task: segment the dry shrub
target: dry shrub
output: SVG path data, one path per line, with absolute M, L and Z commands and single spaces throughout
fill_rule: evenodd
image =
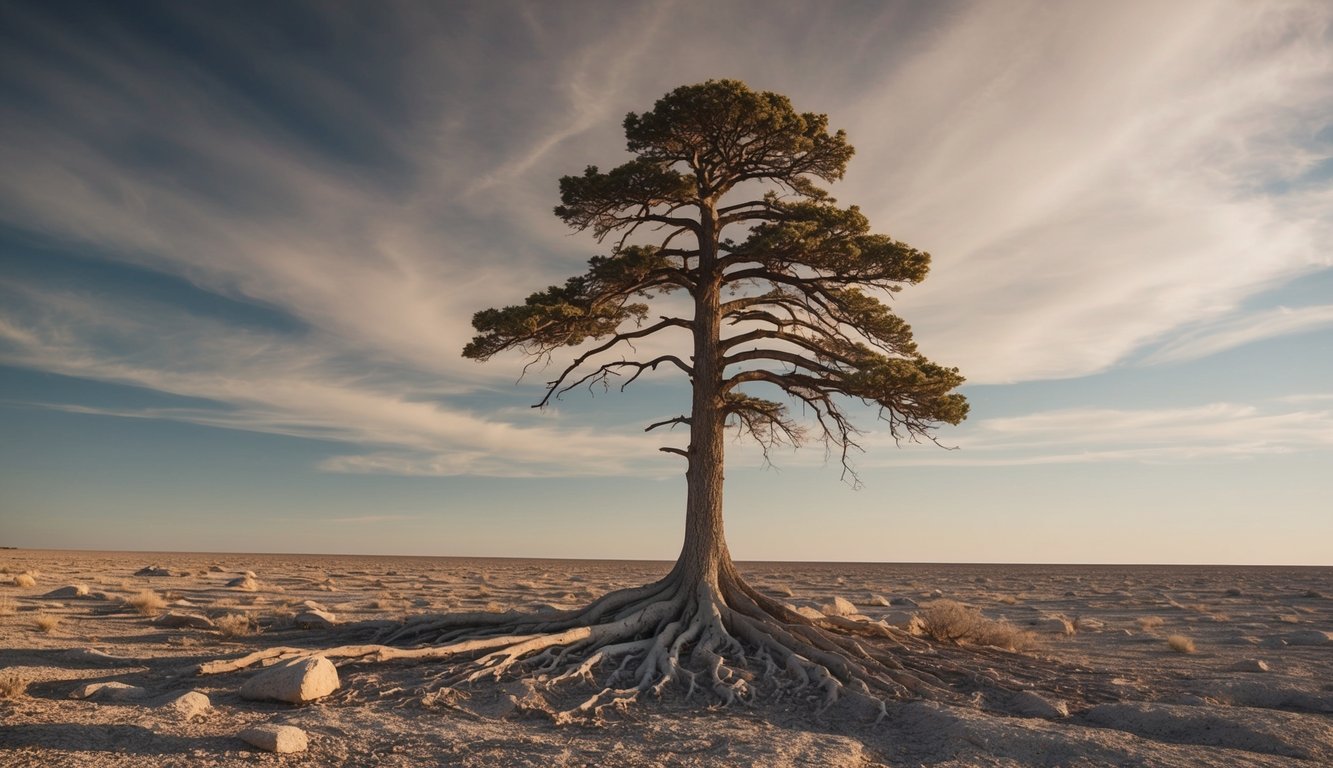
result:
M 996 596 L 996 602 L 1007 605 L 1017 605 L 1018 600 L 1015 596 L 1006 594 Z
M 941 600 L 933 603 L 919 614 L 923 631 L 929 636 L 940 641 L 990 646 L 1017 651 L 1031 648 L 1036 645 L 1036 637 L 1034 633 L 1020 629 L 1005 620 L 998 621 L 987 619 L 976 609 L 951 600 Z
M 126 604 L 132 607 L 141 614 L 148 616 L 157 615 L 166 605 L 164 599 L 152 590 L 142 590 L 126 600 Z
M 25 588 L 35 587 L 36 583 L 36 579 L 30 572 L 24 572 L 13 577 L 13 583 L 16 587 Z
M 34 624 L 37 629 L 44 633 L 51 633 L 60 625 L 61 621 L 60 617 L 43 614 L 38 614 L 34 619 Z
M 1136 624 L 1143 630 L 1148 630 L 1160 627 L 1164 624 L 1164 619 L 1159 616 L 1143 616 L 1136 619 Z
M 16 699 L 24 695 L 31 681 L 24 673 L 14 669 L 0 671 L 0 698 Z
M 252 635 L 257 629 L 248 615 L 232 613 L 222 616 L 214 620 L 215 627 L 225 637 L 236 637 Z
M 1195 652 L 1195 644 L 1193 640 L 1183 635 L 1170 635 L 1167 639 L 1168 646 L 1174 651 L 1180 653 L 1191 653 Z

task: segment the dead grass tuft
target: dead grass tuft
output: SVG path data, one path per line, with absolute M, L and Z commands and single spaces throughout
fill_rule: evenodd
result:
M 1188 637 L 1181 635 L 1169 635 L 1167 639 L 1168 646 L 1174 651 L 1178 653 L 1194 653 L 1196 649 L 1194 641 Z
M 0 671 L 0 698 L 16 699 L 24 695 L 31 681 L 25 673 L 12 669 Z
M 1148 630 L 1160 627 L 1164 624 L 1164 620 L 1161 616 L 1141 616 L 1136 619 L 1136 624 L 1143 630 Z
M 126 604 L 132 607 L 141 614 L 148 616 L 156 616 L 166 605 L 165 600 L 155 592 L 151 590 L 143 590 L 126 599 Z
M 254 634 L 257 628 L 248 615 L 234 613 L 222 616 L 214 620 L 215 627 L 225 637 L 239 637 Z
M 60 626 L 61 621 L 60 617 L 44 614 L 39 614 L 34 617 L 34 624 L 37 629 L 44 633 L 50 633 Z
M 12 580 L 14 586 L 22 588 L 28 588 L 36 586 L 36 579 L 31 573 L 25 572 L 14 576 Z
M 1036 634 L 1018 628 L 1004 620 L 997 621 L 986 618 L 976 609 L 951 600 L 940 600 L 928 606 L 919 616 L 923 631 L 929 636 L 940 641 L 981 645 L 1017 651 L 1033 648 L 1037 645 Z

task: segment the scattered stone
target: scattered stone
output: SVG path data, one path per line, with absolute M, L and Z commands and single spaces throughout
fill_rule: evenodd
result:
M 211 708 L 211 702 L 208 696 L 198 691 L 191 691 L 171 697 L 157 706 L 158 708 L 168 711 L 183 720 L 192 721 L 199 719 L 203 719 Z
M 1259 647 L 1266 649 L 1278 649 L 1288 647 L 1288 641 L 1280 637 L 1266 637 L 1259 643 Z
M 214 573 L 218 573 L 225 572 L 223 568 L 215 564 L 209 566 L 208 571 Z
M 318 602 L 311 600 L 305 600 L 300 604 L 306 609 L 314 611 L 329 611 L 328 607 Z
M 825 614 L 814 608 L 807 606 L 801 606 L 799 607 L 794 607 L 795 612 L 808 619 L 821 619 L 825 618 Z
M 1070 714 L 1067 704 L 1061 701 L 1051 701 L 1032 691 L 1023 691 L 1010 698 L 1010 708 L 1017 714 L 1024 717 L 1051 719 L 1066 717 Z
M 309 656 L 282 663 L 260 672 L 245 682 L 240 691 L 241 698 L 253 700 L 275 700 L 298 704 L 308 703 L 328 695 L 338 688 L 340 684 L 336 668 L 327 658 L 320 656 Z
M 162 627 L 177 628 L 211 629 L 215 626 L 214 622 L 206 616 L 181 612 L 172 611 L 164 614 L 155 620 L 154 624 Z
M 1262 673 L 1270 670 L 1269 666 L 1265 661 L 1258 659 L 1247 659 L 1237 662 L 1229 667 L 1229 671 Z
M 1075 628 L 1079 631 L 1099 631 L 1104 629 L 1105 625 L 1103 621 L 1087 618 L 1080 618 L 1075 623 Z
M 875 594 L 877 595 L 871 595 L 868 599 L 867 604 L 874 606 L 888 607 L 892 605 L 888 599 L 881 595 Z
M 102 591 L 98 591 L 96 592 L 92 592 L 87 596 L 91 599 L 102 601 L 112 601 L 118 599 L 115 595 Z
M 824 604 L 820 609 L 823 614 L 830 616 L 842 616 L 846 617 L 857 613 L 855 605 L 846 599 L 840 596 L 835 596 L 832 602 Z
M 40 597 L 55 599 L 64 599 L 86 597 L 88 594 L 88 587 L 81 585 L 70 585 L 58 588 L 43 595 Z
M 308 747 L 308 738 L 306 732 L 294 726 L 282 725 L 270 725 L 267 724 L 248 728 L 240 733 L 239 737 L 249 744 L 263 750 L 279 753 L 292 753 L 305 751 Z
M 133 575 L 143 577 L 164 577 L 173 576 L 172 572 L 167 569 L 154 565 L 147 566 L 135 572 Z
M 127 701 L 141 699 L 146 695 L 147 691 L 140 687 L 120 682 L 108 682 L 92 683 L 82 686 L 71 693 L 69 698 L 80 699 L 88 699 L 100 701 Z
M 305 629 L 325 629 L 333 627 L 337 624 L 336 618 L 333 614 L 323 610 L 311 609 L 297 615 L 294 619 L 294 623 L 299 627 Z
M 1302 631 L 1291 632 L 1283 637 L 1288 645 L 1315 646 L 1333 645 L 1333 632 L 1329 632 L 1318 630 L 1300 630 Z
M 895 597 L 890 600 L 890 604 L 894 606 L 920 607 L 916 601 L 909 597 Z

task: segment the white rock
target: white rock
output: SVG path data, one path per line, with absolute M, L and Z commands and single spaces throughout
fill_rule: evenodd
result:
M 1051 719 L 1065 717 L 1069 715 L 1068 705 L 1061 701 L 1051 701 L 1031 691 L 1022 691 L 1011 698 L 1010 706 L 1015 713 L 1021 716 L 1028 717 Z
M 127 701 L 143 698 L 147 693 L 145 689 L 124 683 L 112 681 L 108 682 L 93 683 L 82 686 L 70 694 L 70 698 L 81 699 L 89 699 L 101 701 Z
M 254 746 L 267 751 L 281 753 L 292 753 L 305 751 L 308 747 L 308 738 L 306 733 L 298 727 L 283 725 L 261 725 L 245 729 L 239 735 L 241 739 Z
M 323 610 L 312 609 L 298 614 L 294 619 L 294 623 L 299 627 L 309 629 L 325 629 L 335 626 L 337 622 L 333 614 Z
M 191 628 L 206 629 L 214 627 L 214 622 L 206 616 L 173 611 L 164 614 L 153 622 L 159 626 L 173 628 Z
M 276 665 L 257 674 L 245 682 L 240 691 L 241 698 L 255 700 L 275 700 L 298 704 L 310 702 L 328 695 L 338 688 L 340 684 L 336 668 L 328 659 L 321 656 L 312 656 L 297 659 Z
M 70 585 L 58 588 L 42 595 L 43 598 L 62 599 L 84 597 L 88 595 L 88 588 L 80 584 L 78 585 Z
M 190 691 L 170 698 L 160 704 L 158 708 L 172 713 L 183 720 L 191 721 L 203 718 L 211 708 L 211 702 L 208 696 L 198 691 Z
M 832 616 L 850 616 L 857 613 L 855 605 L 848 600 L 840 596 L 835 596 L 832 602 L 823 605 L 820 609 L 825 615 Z

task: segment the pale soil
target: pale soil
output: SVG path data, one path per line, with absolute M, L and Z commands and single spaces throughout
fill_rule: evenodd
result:
M 836 708 L 821 712 L 795 701 L 720 709 L 701 698 L 648 700 L 605 722 L 559 726 L 510 702 L 527 694 L 521 683 L 479 685 L 468 698 L 424 706 L 410 691 L 440 669 L 430 666 L 342 664 L 342 689 L 306 708 L 244 701 L 236 693 L 251 671 L 199 678 L 197 665 L 272 645 L 332 645 L 336 637 L 289 625 L 295 607 L 307 599 L 324 605 L 344 623 L 424 613 L 582 605 L 608 589 L 642 584 L 666 573 L 667 563 L 255 555 L 102 553 L 3 550 L 0 558 L 0 679 L 15 674 L 31 681 L 24 695 L 0 699 L 0 766 L 448 765 L 453 766 L 1070 766 L 1333 765 L 1333 644 L 1305 645 L 1333 631 L 1333 569 L 743 563 L 739 568 L 752 583 L 798 606 L 818 607 L 841 595 L 873 619 L 916 607 L 878 605 L 894 598 L 957 600 L 1020 625 L 1062 615 L 1081 627 L 1072 637 L 1043 630 L 1038 647 L 1018 658 L 1063 670 L 1066 677 L 1043 697 L 1068 703 L 1071 715 L 1053 719 L 1025 718 L 983 702 L 967 704 L 895 703 L 878 725 Z M 252 615 L 267 627 L 258 635 L 226 639 L 213 630 L 161 628 L 119 601 L 147 588 L 182 604 L 172 608 L 217 617 L 231 613 Z M 297 725 L 310 733 L 309 752 L 282 756 L 259 752 L 236 738 L 246 726 L 265 722 Z M 70 693 L 87 682 L 119 681 L 147 688 L 147 698 L 121 703 L 71 699 Z M 210 696 L 214 709 L 196 722 L 183 722 L 154 705 L 192 688 Z M 80 583 L 104 598 L 43 599 L 52 589 Z M 248 569 L 258 576 L 255 592 L 223 586 Z M 1166 643 L 1171 634 L 1193 639 L 1195 653 L 1176 653 Z M 1006 655 L 990 653 L 976 663 L 1004 675 Z M 137 578 L 135 571 L 154 563 L 178 575 Z M 1263 660 L 1268 672 L 1229 671 L 1237 662 Z M 15 574 L 37 571 L 34 587 L 14 586 Z M 89 660 L 76 649 L 96 649 L 121 660 Z M 61 619 L 49 633 L 36 628 L 40 615 Z

